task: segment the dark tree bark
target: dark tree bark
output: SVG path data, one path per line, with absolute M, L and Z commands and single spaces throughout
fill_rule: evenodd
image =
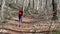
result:
M 46 7 L 47 5 L 47 0 L 46 1 Z
M 34 0 L 33 1 L 33 9 L 34 7 Z
M 2 0 L 1 0 L 0 4 L 1 2 L 0 6 L 0 8 L 2 4 Z
M 30 7 L 30 0 L 29 0 L 28 7 Z
M 48 9 L 47 4 L 47 0 L 46 0 L 46 4 L 45 7 L 47 11 Z
M 57 14 L 57 3 L 53 0 L 52 1 L 53 11 L 53 15 L 52 20 L 58 20 L 58 17 L 56 16 Z

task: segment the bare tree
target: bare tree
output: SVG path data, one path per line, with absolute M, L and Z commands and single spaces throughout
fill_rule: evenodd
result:
M 16 0 L 16 3 L 18 3 L 18 0 Z
M 34 0 L 33 1 L 33 9 L 34 7 Z
M 30 0 L 29 0 L 28 7 L 30 7 Z
M 0 0 L 1 1 L 0 8 L 2 4 L 2 0 Z
M 13 0 L 14 3 L 16 3 L 16 0 Z
M 2 0 L 1 11 L 1 17 L 2 29 L 4 27 L 3 24 L 4 24 L 3 19 L 4 21 L 4 13 L 5 1 L 7 0 Z M 3 32 L 3 29 L 2 30 Z
M 38 9 L 39 6 L 39 0 L 37 0 L 37 11 L 39 8 Z
M 3 21 L 4 17 L 4 13 L 5 1 L 7 0 L 2 0 L 1 12 L 1 18 Z
M 53 12 L 53 17 L 52 18 L 53 20 L 57 20 L 59 18 L 55 15 L 57 15 L 57 2 L 56 4 L 55 0 L 52 0 Z
M 24 0 L 22 0 L 22 6 L 24 10 Z

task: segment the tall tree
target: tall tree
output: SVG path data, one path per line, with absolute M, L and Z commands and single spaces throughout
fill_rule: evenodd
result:
M 53 11 L 53 15 L 52 20 L 57 20 L 59 18 L 55 15 L 57 15 L 57 4 L 55 0 L 52 0 Z
M 28 7 L 30 7 L 30 0 L 29 0 Z
M 22 0 L 22 7 L 24 11 L 24 0 Z
M 16 0 L 13 0 L 14 3 L 16 3 Z
M 4 13 L 5 1 L 7 0 L 2 0 L 1 12 L 1 18 L 3 21 L 4 17 Z
M 37 0 L 37 11 L 39 8 L 39 0 Z
M 46 4 L 45 8 L 47 9 L 47 0 L 46 0 Z
M 18 3 L 18 0 L 16 0 L 16 3 Z
M 2 0 L 1 12 L 1 19 L 2 27 L 3 28 L 4 19 L 4 13 L 5 1 L 7 0 Z M 2 29 L 2 31 L 4 30 Z
M 0 4 L 1 2 L 0 8 L 2 4 L 2 0 L 0 0 L 1 1 Z
M 33 9 L 34 7 L 34 0 L 33 1 Z

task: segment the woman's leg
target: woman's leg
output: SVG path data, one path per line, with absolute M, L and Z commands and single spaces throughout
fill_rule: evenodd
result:
M 22 23 L 22 18 L 19 18 L 19 28 Z
M 20 17 L 19 22 L 22 23 L 22 18 L 21 19 Z

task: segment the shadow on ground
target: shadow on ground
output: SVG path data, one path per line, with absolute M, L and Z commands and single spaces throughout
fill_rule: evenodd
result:
M 0 32 L 0 34 L 11 34 L 9 33 L 8 33 Z

